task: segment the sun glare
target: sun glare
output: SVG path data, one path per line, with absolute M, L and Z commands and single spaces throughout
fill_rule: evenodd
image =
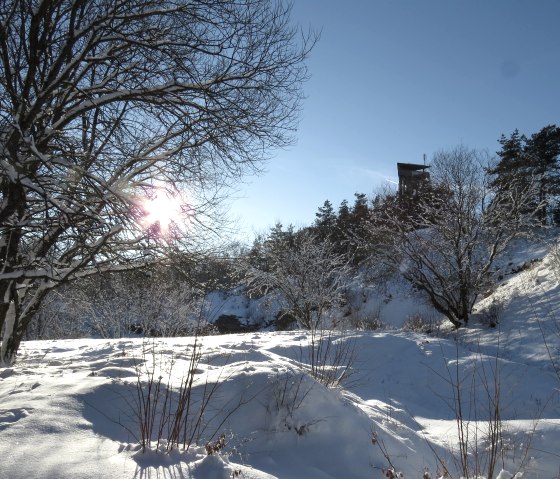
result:
M 142 223 L 145 227 L 158 229 L 159 234 L 165 236 L 169 235 L 172 228 L 178 226 L 182 223 L 183 209 L 183 202 L 178 194 L 173 195 L 161 188 L 157 188 L 152 198 L 147 198 L 142 201 L 142 208 L 145 214 L 142 219 Z

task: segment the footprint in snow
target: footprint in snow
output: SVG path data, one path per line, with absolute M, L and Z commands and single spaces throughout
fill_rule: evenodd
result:
M 8 394 L 12 395 L 22 393 L 29 392 L 37 388 L 41 385 L 39 382 L 36 382 L 30 385 L 23 383 L 19 384 L 18 388 L 13 390 Z
M 10 409 L 6 410 L 0 410 L 0 431 L 4 430 L 15 423 L 29 415 L 29 411 L 25 409 Z

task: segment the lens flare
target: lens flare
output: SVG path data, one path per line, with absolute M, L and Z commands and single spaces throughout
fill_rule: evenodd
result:
M 150 198 L 144 198 L 141 202 L 141 206 L 143 213 L 141 221 L 142 226 L 161 236 L 167 237 L 171 235 L 172 231 L 179 229 L 183 221 L 184 211 L 184 203 L 178 193 L 174 194 L 162 188 L 155 188 L 151 193 Z

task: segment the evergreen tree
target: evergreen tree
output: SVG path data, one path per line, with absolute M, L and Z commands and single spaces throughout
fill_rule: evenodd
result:
M 332 204 L 329 200 L 326 200 L 321 208 L 320 206 L 316 214 L 316 218 L 314 226 L 316 231 L 316 235 L 319 240 L 323 240 L 329 237 L 334 234 L 335 226 L 336 228 L 337 217 L 334 211 Z
M 351 222 L 354 230 L 359 229 L 362 224 L 367 220 L 369 212 L 368 205 L 368 200 L 366 195 L 362 193 L 355 193 L 355 202 L 352 209 L 351 214 Z
M 533 199 L 526 204 L 526 211 L 539 209 L 539 217 L 542 224 L 546 224 L 548 217 L 555 217 L 552 207 L 557 202 L 557 198 L 560 194 L 560 167 L 559 163 L 560 151 L 560 128 L 555 125 L 549 125 L 527 138 L 515 130 L 509 138 L 502 136 L 499 142 L 502 146 L 501 150 L 497 152 L 499 159 L 495 166 L 487 171 L 494 177 L 491 183 L 492 188 L 499 194 L 515 188 L 535 188 Z
M 351 211 L 347 200 L 344 198 L 339 207 L 335 230 L 333 237 L 333 241 L 338 253 L 348 253 L 348 246 L 347 242 L 348 238 L 348 232 L 351 222 Z
M 287 229 L 284 228 L 281 222 L 277 222 L 270 230 L 269 234 L 262 234 L 255 238 L 252 246 L 247 255 L 248 260 L 251 265 L 263 271 L 270 271 L 271 267 L 271 260 L 270 251 L 279 251 L 293 248 L 295 244 L 296 236 L 293 225 L 289 225 Z
M 348 202 L 345 198 L 341 203 L 338 210 L 337 227 L 340 231 L 346 231 L 350 223 L 351 214 L 350 209 L 348 205 Z
M 539 213 L 542 224 L 546 224 L 548 216 L 552 216 L 551 206 L 554 199 L 560 195 L 560 167 L 559 163 L 560 149 L 560 128 L 555 125 L 548 125 L 536 133 L 531 136 L 527 143 L 525 154 L 528 162 L 531 166 L 532 172 L 538 184 L 538 202 L 542 207 Z
M 501 150 L 497 152 L 500 159 L 493 168 L 489 168 L 488 173 L 494 176 L 491 186 L 496 190 L 500 191 L 507 190 L 513 178 L 521 172 L 527 166 L 523 159 L 524 152 L 526 147 L 527 140 L 524 135 L 520 135 L 516 128 L 509 138 L 502 134 L 499 142 L 502 146 Z
M 294 227 L 291 223 L 285 230 L 281 222 L 277 222 L 271 229 L 266 242 L 271 249 L 278 248 L 282 249 L 287 247 L 290 248 L 294 247 L 295 241 L 295 234 Z
M 368 235 L 368 230 L 367 226 L 370 215 L 370 210 L 368 206 L 368 199 L 366 195 L 362 193 L 355 193 L 355 201 L 351 213 L 351 220 L 348 233 L 350 238 L 349 250 L 356 265 L 367 257 Z

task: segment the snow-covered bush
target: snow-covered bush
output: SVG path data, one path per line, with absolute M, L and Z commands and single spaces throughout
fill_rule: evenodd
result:
M 355 329 L 362 331 L 375 331 L 379 330 L 384 329 L 386 325 L 384 324 L 379 315 L 354 315 L 349 318 L 350 325 Z
M 165 270 L 156 269 L 148 271 L 139 271 L 91 277 L 50 293 L 50 301 L 34 316 L 28 337 L 30 339 L 65 338 L 72 337 L 95 336 L 107 338 L 117 338 L 137 334 L 145 336 L 179 336 L 211 333 L 213 328 L 202 315 L 204 299 L 201 291 L 178 279 Z
M 403 324 L 402 329 L 403 331 L 420 333 L 429 334 L 436 334 L 440 331 L 441 323 L 433 318 L 426 318 L 422 315 L 418 313 L 409 315 Z
M 85 337 L 91 335 L 92 331 L 88 323 L 88 318 L 81 313 L 85 306 L 80 299 L 72 291 L 70 287 L 65 287 L 58 290 L 51 291 L 39 311 L 35 314 L 25 335 L 25 340 L 42 339 L 64 339 Z
M 250 291 L 254 291 L 260 297 L 263 293 L 277 304 L 282 312 L 278 319 L 293 317 L 299 328 L 309 330 L 307 337 L 307 347 L 302 349 L 301 360 L 309 365 L 312 376 L 324 385 L 337 386 L 345 379 L 350 371 L 354 355 L 352 339 L 345 333 L 343 328 L 335 329 L 336 323 L 330 316 L 343 301 L 351 270 L 350 260 L 347 255 L 337 252 L 335 245 L 327 239 L 321 239 L 306 229 L 294 233 L 293 228 L 284 231 L 281 225 L 277 225 L 268 238 L 257 241 L 243 268 L 242 274 L 249 285 Z
M 258 295 L 265 294 L 274 298 L 284 312 L 292 315 L 297 321 L 299 327 L 312 330 L 319 327 L 324 320 L 328 311 L 334 306 L 340 304 L 350 273 L 350 262 L 347 256 L 336 251 L 335 245 L 328 240 L 321 240 L 308 231 L 304 230 L 295 233 L 291 230 L 282 231 L 281 226 L 267 239 L 255 245 L 253 254 L 243 266 L 243 274 L 252 292 Z

